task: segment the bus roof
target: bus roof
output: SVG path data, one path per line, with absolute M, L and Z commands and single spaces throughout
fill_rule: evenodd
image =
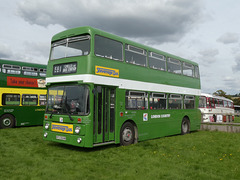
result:
M 12 64 L 21 66 L 25 65 L 23 66 L 32 66 L 36 67 L 45 68 L 47 67 L 47 64 L 43 64 L 31 63 L 27 62 L 19 61 L 12 60 L 0 59 L 0 63 L 3 64 Z
M 205 93 L 201 93 L 201 96 L 213 98 L 218 99 L 229 101 L 234 102 L 232 100 L 221 96 L 217 96 Z
M 79 27 L 71 29 L 66 30 L 57 34 L 52 37 L 52 42 L 67 38 L 77 36 L 83 34 L 89 34 L 93 36 L 96 34 L 110 38 L 128 44 L 136 46 L 140 48 L 147 49 L 145 50 L 152 51 L 158 53 L 159 53 L 168 57 L 174 58 L 180 60 L 184 62 L 190 63 L 198 66 L 198 64 L 194 62 L 168 53 L 142 44 L 126 39 L 110 33 L 88 26 L 83 26 L 85 27 Z

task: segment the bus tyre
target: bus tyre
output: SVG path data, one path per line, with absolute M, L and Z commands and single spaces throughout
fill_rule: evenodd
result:
M 181 128 L 181 133 L 182 135 L 186 134 L 190 132 L 190 123 L 188 119 L 186 118 L 185 117 L 182 121 Z
M 0 128 L 6 129 L 4 128 L 10 128 L 14 127 L 15 119 L 12 115 L 8 114 L 3 115 L 0 119 Z
M 120 133 L 120 143 L 122 146 L 126 146 L 134 143 L 135 132 L 133 124 L 129 122 L 126 122 L 126 124 L 125 122 L 121 128 Z

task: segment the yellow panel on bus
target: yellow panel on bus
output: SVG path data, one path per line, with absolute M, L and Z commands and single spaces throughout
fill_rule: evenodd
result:
M 51 130 L 57 132 L 66 133 L 73 134 L 73 125 L 66 124 L 56 123 L 52 123 L 51 128 Z

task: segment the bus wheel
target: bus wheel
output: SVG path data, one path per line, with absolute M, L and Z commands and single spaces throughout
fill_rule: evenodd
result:
M 15 119 L 12 115 L 8 114 L 3 115 L 0 119 L 0 128 L 10 128 L 14 127 Z
M 181 126 L 181 133 L 182 135 L 186 134 L 190 132 L 190 123 L 188 119 L 187 118 L 183 118 Z
M 126 122 L 126 124 L 125 122 L 121 128 L 120 133 L 120 144 L 124 146 L 126 146 L 134 143 L 135 132 L 133 124 L 129 122 Z

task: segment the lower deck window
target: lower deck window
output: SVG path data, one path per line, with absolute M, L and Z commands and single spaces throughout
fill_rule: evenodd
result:
M 182 109 L 182 96 L 180 95 L 176 95 L 172 94 L 169 96 L 168 103 L 168 108 L 171 109 Z
M 2 105 L 20 105 L 20 94 L 2 94 Z
M 199 98 L 199 108 L 206 108 L 207 106 L 207 98 L 203 96 L 202 96 L 200 97 Z M 208 103 L 208 108 L 209 106 L 209 101 Z
M 184 109 L 194 109 L 195 105 L 195 97 L 193 96 L 185 96 L 184 101 Z
M 26 94 L 24 95 L 22 95 L 22 105 L 37 105 L 38 103 L 38 95 Z
M 149 95 L 149 109 L 154 110 L 176 109 L 194 109 L 195 107 L 195 96 L 188 95 L 172 94 L 159 93 L 151 92 Z M 125 101 L 126 107 L 126 109 L 130 109 L 139 110 L 148 109 L 148 94 L 147 92 L 133 91 L 126 91 Z
M 130 91 L 126 91 L 126 109 L 148 109 L 148 94 L 145 92 Z
M 150 100 L 150 109 L 166 109 L 167 101 L 166 96 L 165 94 L 157 93 L 151 93 Z
M 46 105 L 46 95 L 40 95 L 39 98 L 39 105 Z

